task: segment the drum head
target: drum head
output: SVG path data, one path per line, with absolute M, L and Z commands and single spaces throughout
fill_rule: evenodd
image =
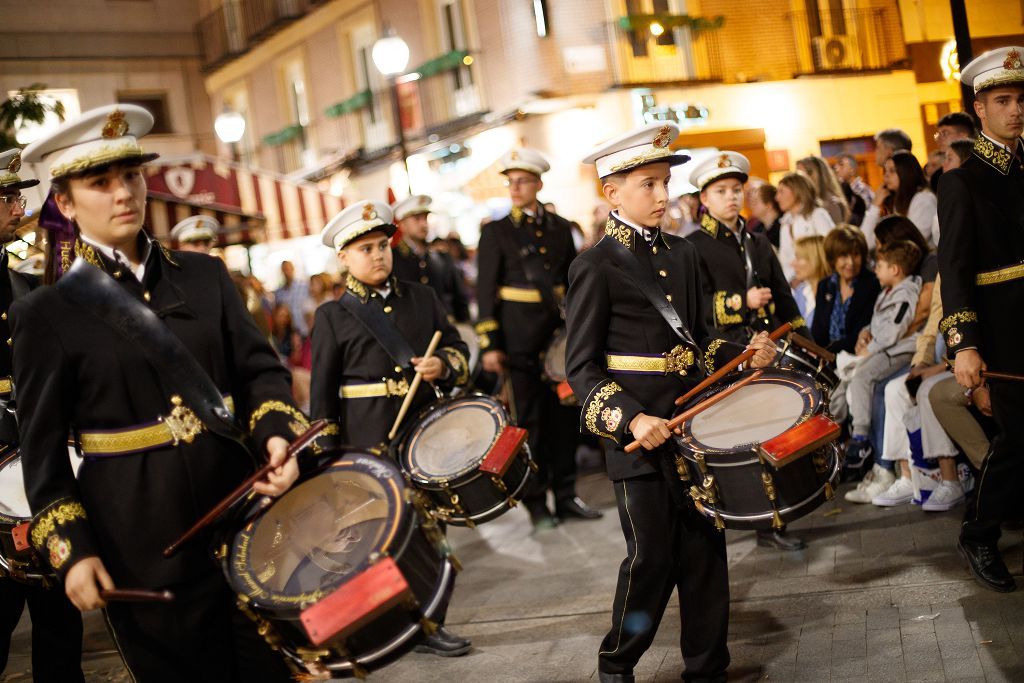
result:
M 19 454 L 15 452 L 0 463 L 0 517 L 18 520 L 30 519 L 32 516 L 24 485 L 22 461 Z M 72 471 L 76 476 L 83 460 L 73 446 L 69 444 L 68 449 Z
M 237 592 L 247 595 L 261 607 L 300 608 L 317 601 L 368 565 L 371 557 L 386 552 L 395 541 L 404 520 L 403 483 L 401 474 L 393 464 L 378 457 L 351 453 L 303 481 L 254 515 L 231 541 L 227 569 L 229 581 Z
M 684 433 L 690 437 L 693 447 L 698 445 L 708 450 L 728 451 L 744 449 L 755 443 L 759 444 L 778 436 L 806 419 L 814 412 L 821 400 L 820 393 L 808 377 L 792 371 L 776 370 L 764 374 L 713 406 L 697 415 L 685 425 Z M 703 394 L 687 407 L 693 406 L 728 386 L 720 384 L 712 392 Z
M 422 414 L 405 440 L 401 459 L 403 466 L 410 475 L 421 481 L 454 480 L 477 469 L 496 441 L 502 430 L 508 423 L 507 415 L 502 405 L 491 397 L 474 395 L 436 404 Z
M 555 337 L 544 354 L 544 369 L 548 379 L 554 382 L 562 382 L 567 380 L 566 371 L 566 343 L 567 335 L 563 332 Z

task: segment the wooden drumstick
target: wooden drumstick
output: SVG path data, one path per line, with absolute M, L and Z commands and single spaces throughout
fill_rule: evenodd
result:
M 1001 372 L 986 370 L 981 370 L 979 375 L 983 378 L 1005 381 L 1013 381 L 1024 382 L 1024 375 Z M 955 370 L 955 361 L 945 356 L 944 355 L 943 359 L 947 367 L 951 370 Z
M 727 363 L 722 367 L 693 388 L 684 395 L 675 400 L 675 405 L 678 406 L 683 404 L 691 398 L 713 384 L 717 383 L 724 376 L 755 355 L 756 351 L 751 349 L 745 351 Z M 776 341 L 791 331 L 793 326 L 789 323 L 785 323 L 770 333 L 769 337 L 772 341 Z
M 268 462 L 243 482 L 202 517 L 194 525 L 172 544 L 163 550 L 164 558 L 169 558 L 176 554 L 182 545 L 188 541 L 200 531 L 214 522 L 237 501 L 246 496 L 251 492 L 255 483 L 268 476 L 275 468 Z M 284 463 L 286 462 L 311 443 L 329 424 L 327 420 L 321 419 L 312 423 L 309 428 L 289 445 Z
M 418 370 L 412 381 L 408 392 L 402 404 L 391 429 L 388 434 L 388 441 L 393 440 L 401 424 L 422 381 L 422 375 Z M 441 339 L 441 331 L 437 330 L 432 337 L 423 358 L 425 360 L 432 357 Z
M 713 396 L 668 421 L 666 425 L 670 430 L 674 430 L 692 418 L 713 406 L 763 374 L 762 370 L 758 370 Z M 632 453 L 641 448 L 642 444 L 638 441 L 634 441 L 626 446 L 625 453 Z
M 836 355 L 830 351 L 819 345 L 807 338 L 794 332 L 790 336 L 790 341 L 797 346 L 816 355 L 827 363 L 834 363 Z
M 157 602 L 168 603 L 172 602 L 175 598 L 174 594 L 168 590 L 157 591 L 142 589 L 102 589 L 100 592 L 100 597 L 107 602 L 117 601 L 118 602 Z

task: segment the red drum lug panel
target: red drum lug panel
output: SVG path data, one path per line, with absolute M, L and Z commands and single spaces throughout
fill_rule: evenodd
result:
M 574 392 L 568 382 L 562 381 L 556 387 L 556 392 L 559 399 L 563 404 L 574 396 Z
M 840 427 L 832 420 L 824 415 L 819 414 L 766 442 L 762 443 L 759 449 L 759 454 L 777 469 L 782 467 L 815 450 L 826 444 L 836 440 L 840 434 Z
M 383 558 L 323 599 L 302 611 L 300 617 L 306 632 L 313 644 L 319 646 L 329 641 L 343 639 L 382 614 L 400 604 L 415 600 L 410 588 L 396 563 L 390 558 Z
M 489 452 L 481 462 L 478 470 L 499 476 L 504 476 L 512 462 L 521 450 L 528 436 L 527 430 L 519 427 L 511 426 L 505 426 Z
M 30 544 L 28 538 L 30 526 L 30 522 L 23 522 L 12 528 L 12 536 L 15 548 L 18 551 L 25 551 L 30 548 Z

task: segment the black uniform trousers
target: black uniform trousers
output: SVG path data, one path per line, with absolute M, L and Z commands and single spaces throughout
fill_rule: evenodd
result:
M 580 442 L 579 427 L 579 407 L 562 406 L 551 384 L 543 379 L 541 365 L 538 356 L 508 355 L 508 379 L 511 383 L 516 413 L 516 424 L 528 430 L 528 444 L 532 455 L 538 466 L 538 472 L 524 498 L 524 504 L 532 514 L 538 514 L 546 504 L 546 495 L 549 488 L 554 493 L 556 508 L 562 503 L 570 500 L 575 496 L 576 468 L 575 452 Z
M 282 657 L 274 652 L 256 630 L 256 625 L 235 606 L 235 597 L 219 572 L 212 572 L 202 577 L 169 589 L 176 595 L 173 603 L 109 603 L 105 611 L 108 626 L 128 669 L 134 680 L 140 683 L 200 683 L 282 683 L 292 680 Z
M 729 586 L 725 537 L 689 505 L 681 509 L 675 500 L 682 499 L 678 492 L 674 495 L 663 475 L 659 473 L 615 481 L 614 487 L 627 553 L 619 569 L 610 630 L 602 642 L 599 654 L 599 670 L 608 673 L 630 673 L 653 641 L 665 609 L 674 589 L 678 592 L 681 623 L 680 644 L 685 666 L 684 681 L 725 681 L 730 658 L 727 643 L 729 608 Z
M 1003 521 L 1024 519 L 1024 498 L 1020 495 L 1024 488 L 1024 424 L 1021 419 L 1021 412 L 1024 405 L 1024 387 L 1016 383 L 993 381 L 989 383 L 993 414 L 1000 431 L 992 441 L 990 450 L 983 463 L 975 496 L 965 511 L 962 535 L 966 541 L 995 545 L 1000 536 L 1000 525 Z
M 6 578 L 0 580 L 0 672 L 6 670 L 12 634 L 19 622 L 27 603 L 32 623 L 32 676 L 35 683 L 75 683 L 84 681 L 81 663 L 83 630 L 81 614 L 66 597 L 62 586 L 47 589 L 41 586 L 24 584 Z

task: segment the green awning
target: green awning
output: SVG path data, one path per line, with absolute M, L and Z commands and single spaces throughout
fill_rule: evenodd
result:
M 426 78 L 437 74 L 464 66 L 464 60 L 471 53 L 463 50 L 455 50 L 434 58 L 422 64 L 412 71 L 420 74 L 420 78 Z
M 359 92 L 345 100 L 337 103 L 328 108 L 325 112 L 326 116 L 333 118 L 365 108 L 370 104 L 372 96 L 371 91 L 368 89 Z
M 657 22 L 665 28 L 689 28 L 695 32 L 718 29 L 724 25 L 724 16 L 718 16 L 710 19 L 702 17 L 664 13 L 658 14 L 637 14 L 620 17 L 617 23 L 622 30 L 647 30 L 653 22 Z
M 301 136 L 303 128 L 298 124 L 293 124 L 279 131 L 264 136 L 262 140 L 265 145 L 272 146 L 277 146 L 288 142 Z

